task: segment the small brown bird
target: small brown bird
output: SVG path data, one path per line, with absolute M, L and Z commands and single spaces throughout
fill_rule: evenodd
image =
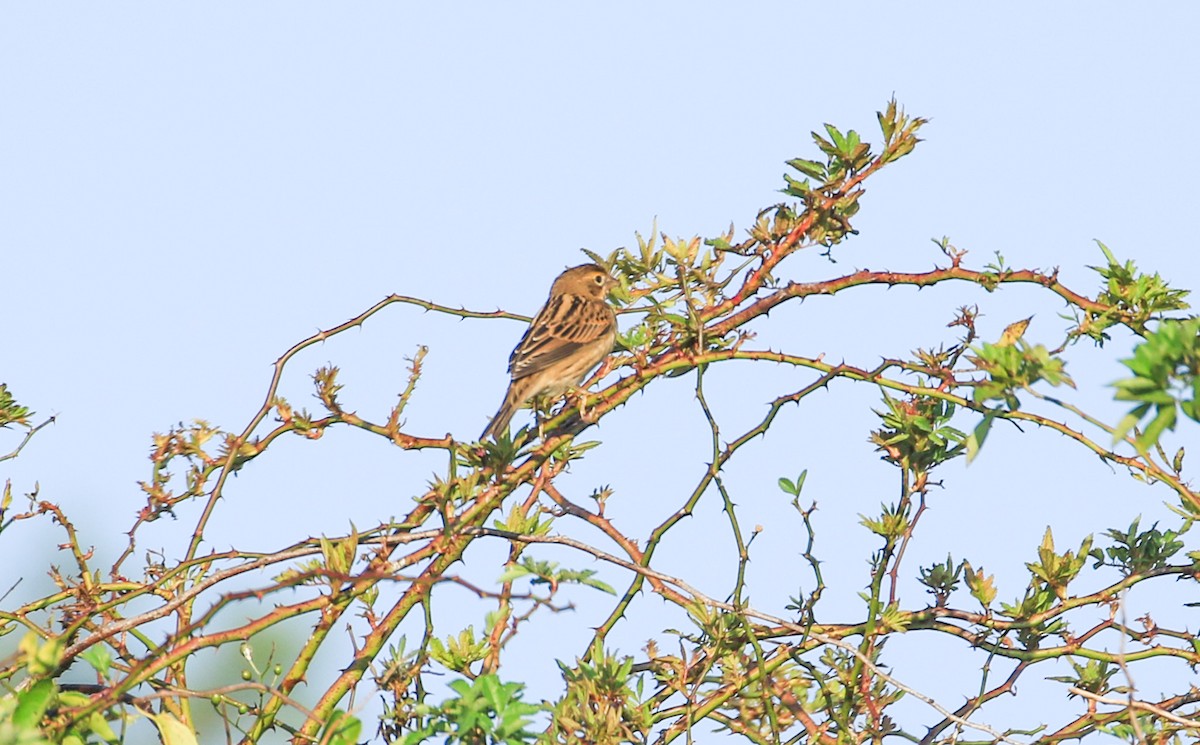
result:
M 615 280 L 598 264 L 587 264 L 567 269 L 553 283 L 549 297 L 510 356 L 508 369 L 512 379 L 502 404 L 481 437 L 495 439 L 506 430 L 517 409 L 535 399 L 553 399 L 576 385 L 612 351 L 616 334 L 616 319 L 614 311 L 605 299 Z

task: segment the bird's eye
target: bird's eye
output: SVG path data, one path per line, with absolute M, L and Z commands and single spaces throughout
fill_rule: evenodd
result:
M 594 279 L 595 283 L 599 285 L 603 285 L 604 283 L 604 277 L 601 275 L 597 275 Z

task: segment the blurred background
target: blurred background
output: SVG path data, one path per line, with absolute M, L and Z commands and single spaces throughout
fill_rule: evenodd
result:
M 1200 11 L 1191 6 L 1005 4 L 904 9 L 888 5 L 616 3 L 594 6 L 284 2 L 179 4 L 10 3 L 0 7 L 0 305 L 5 328 L 0 377 L 22 404 L 57 420 L 0 471 L 15 491 L 61 503 L 105 569 L 122 549 L 143 499 L 151 434 L 197 418 L 239 432 L 262 402 L 274 360 L 297 341 L 356 315 L 392 292 L 482 311 L 535 312 L 561 269 L 652 234 L 715 236 L 733 224 L 741 237 L 759 209 L 779 201 L 785 159 L 817 156 L 808 133 L 827 121 L 879 142 L 875 113 L 894 95 L 910 114 L 932 118 L 915 153 L 870 181 L 853 237 L 828 260 L 809 250 L 782 265 L 780 278 L 814 282 L 863 268 L 921 272 L 946 261 L 930 240 L 948 236 L 979 267 L 1001 254 L 1014 267 L 1054 269 L 1072 289 L 1095 296 L 1103 257 L 1093 239 L 1185 289 L 1200 285 L 1193 239 L 1197 46 Z M 842 381 L 786 410 L 770 433 L 733 461 L 726 475 L 745 527 L 766 526 L 753 545 L 748 591 L 754 606 L 785 616 L 788 598 L 813 589 L 800 553 L 807 535 L 776 480 L 809 469 L 804 501 L 816 500 L 816 551 L 825 563 L 827 618 L 857 618 L 874 538 L 858 521 L 897 496 L 897 477 L 865 441 L 881 406 L 879 390 Z M 996 427 L 978 461 L 946 465 L 906 561 L 905 606 L 924 604 L 915 569 L 951 554 L 997 575 L 1002 602 L 1019 597 L 1047 524 L 1062 550 L 1106 529 L 1164 517 L 1168 491 L 1138 484 L 1051 432 Z M 395 304 L 354 330 L 300 355 L 282 388 L 294 405 L 315 407 L 308 375 L 321 364 L 340 366 L 345 408 L 382 421 L 406 382 L 408 356 L 427 344 L 426 371 L 406 412 L 409 433 L 474 439 L 504 395 L 507 356 L 524 329 L 518 321 L 463 321 Z M 445 458 L 403 451 L 345 428 L 316 443 L 288 438 L 238 474 L 206 535 L 209 549 L 275 550 L 307 536 L 343 534 L 405 513 Z M 1069 324 L 1048 292 L 946 285 L 925 290 L 868 288 L 787 305 L 756 324 L 757 345 L 864 366 L 957 338 L 946 326 L 960 305 L 979 305 L 981 336 L 995 340 L 1008 323 L 1034 314 L 1026 340 L 1056 347 Z M 574 500 L 610 484 L 609 517 L 641 538 L 684 501 L 709 462 L 709 437 L 690 376 L 657 382 L 586 435 L 604 441 L 560 483 Z M 562 683 L 553 660 L 577 657 L 612 600 L 588 588 L 569 589 L 574 612 L 539 616 L 511 645 L 504 677 L 529 683 L 531 699 L 555 698 Z M 722 599 L 730 592 L 737 554 L 716 493 L 664 544 L 659 567 Z M 896 675 L 953 708 L 977 689 L 983 656 L 933 637 L 908 634 L 889 648 Z M 748 364 L 715 367 L 705 379 L 713 408 L 730 438 L 760 421 L 770 400 L 812 381 L 804 371 Z M 6 608 L 48 591 L 47 565 L 70 565 L 58 530 L 46 522 L 19 524 L 0 537 L 0 588 Z M 1130 340 L 1119 336 L 1103 350 L 1082 343 L 1068 353 L 1078 390 L 1056 393 L 1114 423 L 1123 412 L 1104 386 L 1119 377 Z M 645 594 L 609 642 L 631 656 L 685 619 Z M 150 550 L 176 557 L 197 516 L 191 507 L 142 530 L 132 571 Z M 464 591 L 445 588 L 435 608 L 446 633 L 482 620 L 483 608 Z M 502 571 L 503 545 L 470 552 L 462 574 L 489 583 Z M 1061 722 L 1085 705 L 1047 682 L 1042 721 Z M 979 719 L 1001 727 L 1016 712 L 1028 724 L 1032 703 L 1025 696 L 992 705 Z M 624 586 L 625 576 L 577 554 L 536 552 Z M 279 635 L 277 659 L 307 633 L 301 623 Z M 242 665 L 234 649 L 198 658 L 219 681 L 219 654 Z M 912 699 L 908 727 L 941 719 Z M 1159 623 L 1194 627 L 1176 605 Z M 1195 441 L 1196 425 L 1185 422 L 1171 442 Z M 0 431 L 4 453 L 19 436 Z M 1138 681 L 1152 698 L 1157 681 Z

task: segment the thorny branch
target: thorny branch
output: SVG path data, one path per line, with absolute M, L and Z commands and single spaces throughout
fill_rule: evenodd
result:
M 729 233 L 706 242 L 654 236 L 602 259 L 617 277 L 625 327 L 617 351 L 586 386 L 600 389 L 575 396 L 544 422 L 540 439 L 529 428 L 502 442 L 471 443 L 411 432 L 401 418 L 423 372 L 424 346 L 412 357 L 408 381 L 391 410 L 372 418 L 342 406 L 335 366 L 312 375 L 321 412 L 298 410 L 280 394 L 285 375 L 301 354 L 397 305 L 469 319 L 528 319 L 505 311 L 482 312 L 393 294 L 349 320 L 299 341 L 276 360 L 263 402 L 242 430 L 227 432 L 201 421 L 155 436 L 146 500 L 104 582 L 63 510 L 44 499 L 3 525 L 47 514 L 64 530 L 75 568 L 52 573 L 58 592 L 0 614 L 0 634 L 22 627 L 30 640 L 0 667 L 9 695 L 23 697 L 82 659 L 98 670 L 94 688 L 68 690 L 37 724 L 56 735 L 92 735 L 95 721 L 133 709 L 194 727 L 192 702 L 208 698 L 245 743 L 284 728 L 296 742 L 342 742 L 339 728 L 355 716 L 338 709 L 369 690 L 385 699 L 378 734 L 388 742 L 435 735 L 457 710 L 433 706 L 426 676 L 449 672 L 482 687 L 504 673 L 507 644 L 549 614 L 576 607 L 560 595 L 568 585 L 609 589 L 598 573 L 544 561 L 533 549 L 552 545 L 594 558 L 625 581 L 573 665 L 562 663 L 566 691 L 540 723 L 556 742 L 671 742 L 706 720 L 754 742 L 878 742 L 893 735 L 922 743 L 957 741 L 966 729 L 983 733 L 991 742 L 1024 743 L 1028 732 L 981 723 L 989 706 L 1036 664 L 1063 659 L 1076 668 L 1062 692 L 1088 700 L 1089 710 L 1051 733 L 1036 723 L 1037 743 L 1058 743 L 1132 722 L 1140 731 L 1199 734 L 1192 691 L 1153 703 L 1110 696 L 1109 672 L 1149 660 L 1200 665 L 1194 634 L 1146 622 L 1143 631 L 1117 621 L 1112 611 L 1129 588 L 1154 581 L 1194 582 L 1200 569 L 1176 559 L 1200 499 L 1181 474 L 1182 455 L 1144 446 L 1144 431 L 1107 425 L 1065 398 L 1034 389 L 1070 381 L 1054 361 L 1071 343 L 1124 329 L 1136 340 L 1153 337 L 1153 321 L 1184 307 L 1180 294 L 1110 260 L 1096 298 L 1062 284 L 1056 271 L 963 266 L 964 252 L 942 243 L 950 264 L 922 272 L 860 271 L 818 282 L 779 282 L 774 275 L 791 255 L 815 248 L 829 253 L 849 236 L 868 178 L 914 149 L 923 120 L 909 118 L 893 103 L 878 116 L 885 137 L 880 153 L 834 127 L 814 136 L 825 162 L 796 159 L 785 191 L 799 203 L 765 208 L 741 244 Z M 1111 546 L 1063 553 L 1043 544 L 1024 600 L 997 606 L 991 577 L 954 562 L 919 570 L 936 603 L 919 608 L 901 592 L 901 578 L 915 574 L 906 562 L 939 465 L 977 450 L 994 420 L 1043 427 L 1145 481 L 1170 488 L 1183 516 L 1180 529 L 1110 531 Z M 793 604 L 796 620 L 752 606 L 745 581 L 759 528 L 747 532 L 725 468 L 771 429 L 787 405 L 839 384 L 873 386 L 888 405 L 870 439 L 899 475 L 899 489 L 865 525 L 876 537 L 862 615 L 848 622 L 828 622 L 820 606 L 824 584 L 811 507 L 801 508 L 802 481 L 781 480 L 807 533 L 802 566 L 815 589 Z M 400 518 L 335 538 L 304 538 L 277 550 L 204 551 L 214 513 L 229 503 L 228 480 L 288 435 L 315 441 L 339 425 L 380 437 L 402 450 L 440 450 L 448 463 Z M 847 297 L 865 286 L 928 286 L 963 282 L 989 292 L 1014 284 L 1035 285 L 1061 300 L 1077 320 L 1053 351 L 1014 336 L 991 345 L 977 341 L 969 309 L 955 322 L 968 333 L 953 347 L 863 366 L 752 346 L 754 330 L 776 307 L 817 295 Z M 644 536 L 634 536 L 606 514 L 607 487 L 592 493 L 595 508 L 569 495 L 555 480 L 593 445 L 575 439 L 594 422 L 660 380 L 696 373 L 695 398 L 711 433 L 708 461 L 668 514 Z M 985 656 L 979 688 L 958 707 L 945 706 L 888 671 L 884 642 L 898 634 L 921 632 L 958 641 Z M 662 572 L 657 555 L 669 536 L 681 535 L 702 499 L 716 494 L 725 513 L 738 568 L 725 600 L 700 591 L 685 578 Z M 767 412 L 755 425 L 730 436 L 710 405 L 708 368 L 748 362 L 791 366 L 813 377 L 791 393 L 768 393 Z M 248 657 L 253 679 L 205 690 L 187 685 L 189 666 L 199 650 L 235 645 L 302 618 L 310 633 L 293 658 L 267 671 Z M 652 640 L 639 660 L 623 657 L 604 647 L 617 623 L 635 623 L 633 602 L 646 587 L 687 619 L 670 654 Z M 140 530 L 166 514 L 194 520 L 180 559 L 149 558 L 140 577 L 126 576 Z M 461 587 L 490 607 L 478 636 L 466 621 L 445 636 L 434 602 L 445 585 Z M 465 571 L 469 547 L 500 541 L 508 548 L 496 589 Z M 353 644 L 327 679 L 315 680 L 313 663 L 341 627 L 351 629 Z M 903 692 L 940 718 L 918 735 L 890 713 Z M 1068 589 L 1090 559 L 1122 576 L 1091 593 Z M 978 612 L 951 605 L 950 598 L 965 580 Z M 1090 611 L 1109 614 L 1074 634 L 1067 623 Z M 1112 653 L 1100 642 L 1114 633 L 1138 648 Z M 1014 666 L 997 685 L 989 677 L 999 660 Z M 295 690 L 308 683 L 316 702 L 300 704 Z M 956 428 L 963 417 L 981 422 L 969 437 Z M 1019 391 L 1050 411 L 1013 404 Z M 420 629 L 415 649 L 404 647 L 409 629 Z M 609 547 L 575 535 L 584 526 Z

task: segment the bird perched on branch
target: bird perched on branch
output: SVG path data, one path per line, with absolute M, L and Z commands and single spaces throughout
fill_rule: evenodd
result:
M 586 264 L 567 269 L 554 281 L 547 300 L 510 356 L 508 369 L 512 379 L 503 402 L 481 437 L 496 439 L 505 431 L 517 409 L 535 399 L 543 401 L 558 397 L 576 385 L 612 351 L 616 335 L 616 316 L 606 297 L 615 280 L 598 264 Z

